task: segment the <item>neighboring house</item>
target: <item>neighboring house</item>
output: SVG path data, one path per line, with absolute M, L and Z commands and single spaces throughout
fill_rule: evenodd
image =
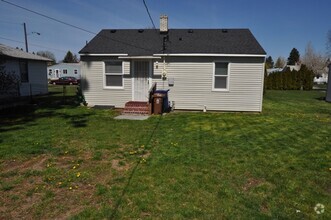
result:
M 157 89 L 169 89 L 169 100 L 175 104 L 175 109 L 192 110 L 204 110 L 202 109 L 221 111 L 247 111 L 262 112 L 265 52 L 249 29 L 167 29 L 167 18 L 162 17 L 160 31 L 149 29 L 133 29 L 103 30 L 95 37 L 80 51 L 82 66 L 82 90 L 88 105 L 111 105 L 122 109 L 127 101 L 147 101 L 149 89 L 153 83 L 157 83 Z
M 67 76 L 74 77 L 78 79 L 80 79 L 81 71 L 80 63 L 61 63 L 57 64 L 47 67 L 48 79 L 58 79 L 58 78 Z
M 298 71 L 301 69 L 301 64 L 295 63 L 295 65 L 285 65 L 287 66 L 283 69 L 285 70 L 286 68 L 290 68 L 291 71 L 295 70 Z
M 323 73 L 319 74 L 320 75 L 314 77 L 314 83 L 321 84 L 326 84 L 328 81 L 328 73 Z
M 37 55 L 25 52 L 24 51 L 0 44 L 0 65 L 5 68 L 3 69 L 7 72 L 5 73 L 14 74 L 17 76 L 19 82 L 18 87 L 18 92 L 20 96 L 27 96 L 31 95 L 44 94 L 48 93 L 47 74 L 47 62 L 52 60 Z M 5 90 L 1 92 L 6 92 Z
M 272 74 L 270 73 L 281 72 L 285 69 L 283 68 L 270 68 L 268 69 L 267 70 L 267 75 Z

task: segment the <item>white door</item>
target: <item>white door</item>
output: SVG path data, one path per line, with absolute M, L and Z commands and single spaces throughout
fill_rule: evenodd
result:
M 148 61 L 132 61 L 134 62 L 133 67 L 134 83 L 133 100 L 136 101 L 148 101 L 149 82 L 150 80 L 150 62 Z
M 55 78 L 59 78 L 59 69 L 55 69 Z

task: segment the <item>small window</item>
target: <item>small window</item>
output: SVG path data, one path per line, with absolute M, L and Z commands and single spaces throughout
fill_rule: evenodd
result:
M 218 90 L 227 90 L 228 88 L 228 65 L 230 64 L 226 63 L 224 63 L 218 62 L 220 63 L 215 63 L 214 76 L 214 82 L 213 89 Z
M 105 86 L 108 87 L 120 88 L 123 87 L 123 76 L 122 61 L 109 61 L 105 62 Z
M 67 69 L 63 69 L 62 73 L 63 71 L 63 74 L 67 74 Z
M 49 69 L 48 73 L 50 77 L 52 74 L 52 69 Z
M 78 74 L 78 70 L 76 69 L 74 69 L 74 74 Z
M 28 62 L 26 61 L 20 61 L 19 65 L 20 69 L 21 82 L 29 82 L 28 73 Z

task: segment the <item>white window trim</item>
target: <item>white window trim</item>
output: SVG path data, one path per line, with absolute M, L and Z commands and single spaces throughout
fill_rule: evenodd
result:
M 121 89 L 120 90 L 124 89 L 124 62 L 120 60 L 104 60 L 103 63 L 103 89 L 110 89 L 117 90 Z M 105 71 L 105 63 L 107 62 L 111 62 L 113 61 L 118 61 L 122 63 L 122 73 L 116 74 L 118 73 L 114 74 L 107 74 Z M 121 75 L 122 77 L 122 86 L 106 86 L 106 76 L 108 75 Z
M 230 90 L 230 83 L 229 85 L 230 79 L 230 75 L 231 63 L 226 61 L 214 61 L 213 64 L 213 70 L 212 87 L 212 91 L 223 92 L 229 92 Z M 213 87 L 215 86 L 215 71 L 216 63 L 226 63 L 228 64 L 227 69 L 227 83 L 226 81 L 227 88 L 217 88 Z M 224 76 L 216 76 L 219 77 L 226 77 Z
M 64 69 L 63 68 L 62 73 L 67 75 L 68 73 L 68 69 Z M 65 74 L 65 72 L 66 72 L 66 73 Z

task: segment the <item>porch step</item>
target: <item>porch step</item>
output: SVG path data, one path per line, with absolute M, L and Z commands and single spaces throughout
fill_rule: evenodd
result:
M 149 106 L 148 102 L 134 101 L 130 101 L 126 103 L 124 108 L 122 112 L 122 114 L 149 114 Z

